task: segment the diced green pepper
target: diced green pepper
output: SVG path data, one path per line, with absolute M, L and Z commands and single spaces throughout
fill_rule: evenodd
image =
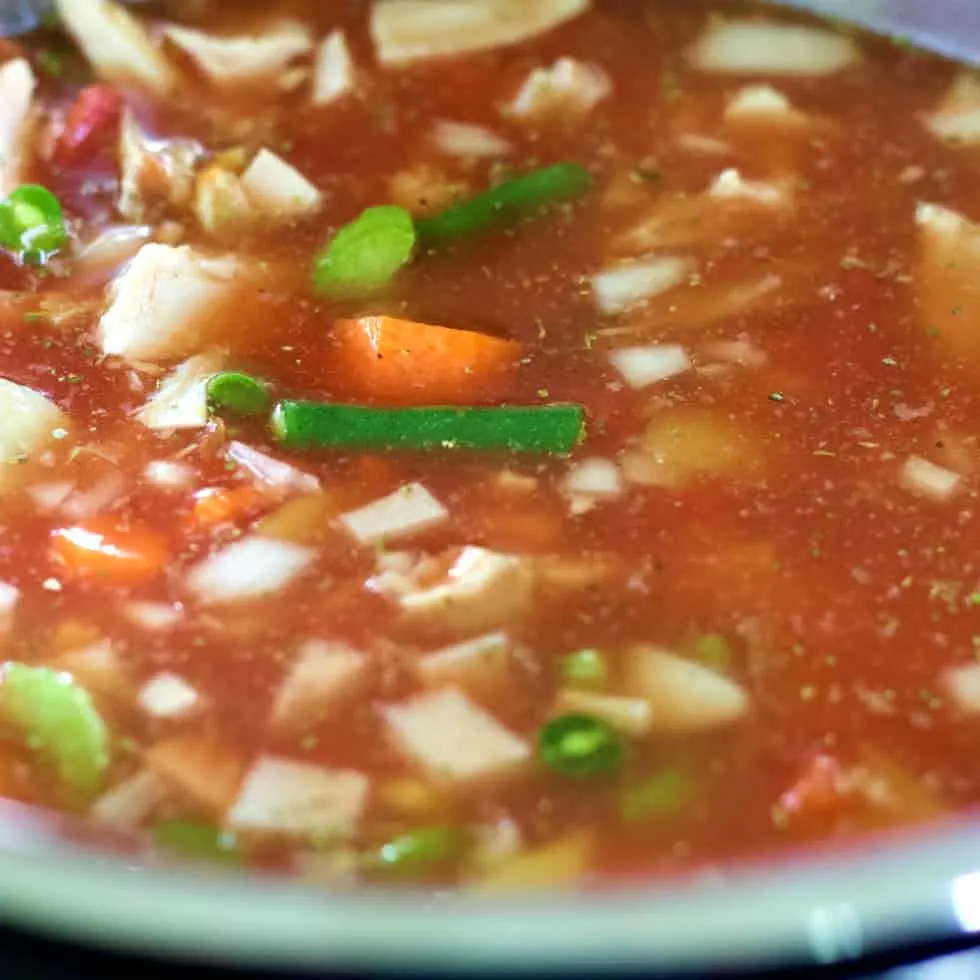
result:
M 5 668 L 0 695 L 0 717 L 23 733 L 28 746 L 54 766 L 62 782 L 77 793 L 93 796 L 101 787 L 110 756 L 108 731 L 88 692 L 77 685 L 69 675 L 44 668 L 12 663 Z
M 384 205 L 366 209 L 358 218 L 340 229 L 314 260 L 313 281 L 315 291 L 322 295 L 346 297 L 368 294 L 386 285 L 412 257 L 416 241 L 415 225 L 411 214 L 398 206 Z
M 514 453 L 565 455 L 571 452 L 582 437 L 584 413 L 581 406 L 572 404 L 499 407 L 434 407 L 391 409 L 301 401 L 282 401 L 275 408 L 272 425 L 275 437 L 283 445 L 292 448 L 337 448 L 367 450 L 385 450 L 504 451 Z
M 552 719 L 541 728 L 538 739 L 538 753 L 541 760 L 548 768 L 561 775 L 571 778 L 585 778 L 611 772 L 619 768 L 625 751 L 621 737 L 608 723 L 598 718 L 581 714 L 567 714 Z
M 538 212 L 551 205 L 576 199 L 584 195 L 592 185 L 592 178 L 588 171 L 578 163 L 559 163 L 510 179 L 479 195 L 453 205 L 431 217 L 419 219 L 416 223 L 418 237 L 425 242 L 445 241 L 484 231 L 500 221 L 510 221 Z

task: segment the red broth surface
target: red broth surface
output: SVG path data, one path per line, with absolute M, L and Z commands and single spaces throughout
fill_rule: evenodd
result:
M 435 882 L 485 890 L 634 881 L 937 817 L 980 801 L 974 754 L 980 708 L 980 577 L 977 516 L 980 221 L 980 85 L 955 66 L 897 45 L 731 4 L 628 2 L 465 5 L 490 19 L 452 41 L 439 9 L 416 58 L 390 61 L 372 4 L 164 4 L 141 7 L 135 36 L 169 72 L 164 92 L 128 64 L 104 63 L 92 40 L 89 4 L 72 1 L 69 25 L 5 47 L 1 82 L 23 58 L 38 81 L 27 117 L 0 106 L 15 135 L 0 166 L 5 194 L 26 183 L 46 186 L 64 206 L 68 236 L 53 255 L 32 259 L 14 237 L 0 256 L 0 361 L 6 434 L 0 434 L 0 580 L 3 584 L 0 794 L 136 837 L 150 852 L 280 870 L 326 884 Z M 264 379 L 273 398 L 385 407 L 581 405 L 587 424 L 570 455 L 460 449 L 449 441 L 427 452 L 289 446 L 270 427 L 267 410 L 246 418 L 205 406 L 204 384 L 222 369 Z M 314 257 L 367 207 L 394 203 L 419 218 L 551 163 L 579 163 L 593 178 L 585 194 L 447 242 L 424 242 L 383 287 L 340 296 L 313 288 Z M 221 77 L 222 53 L 199 57 L 174 22 L 208 35 L 292 36 L 295 49 L 242 78 Z M 340 30 L 354 70 L 320 105 L 310 79 L 316 48 Z M 242 188 L 258 151 L 271 151 L 313 185 L 310 200 L 275 171 L 272 195 Z M 200 303 L 185 289 L 215 256 L 228 263 Z M 801 32 L 746 48 L 746 33 L 789 24 Z M 510 11 L 519 35 L 493 43 L 493 26 Z M 121 124 L 141 146 L 128 167 L 119 150 Z M 737 66 L 704 59 L 719 49 L 739 54 Z M 360 509 L 388 496 L 388 520 Z M 174 371 L 191 380 L 174 395 Z

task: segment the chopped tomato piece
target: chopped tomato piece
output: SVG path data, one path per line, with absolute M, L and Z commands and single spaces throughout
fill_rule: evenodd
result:
M 516 366 L 521 350 L 520 344 L 473 331 L 454 329 L 384 316 L 370 316 L 352 320 L 338 320 L 334 326 L 334 361 L 340 384 L 348 394 L 394 404 L 462 404 L 499 398 L 507 388 L 508 370 Z
M 74 165 L 99 153 L 115 136 L 123 105 L 123 98 L 111 85 L 95 84 L 83 89 L 69 111 L 62 131 L 56 143 L 53 156 L 54 162 L 60 166 Z
M 55 529 L 51 535 L 52 553 L 56 560 L 71 573 L 83 578 L 104 579 L 114 582 L 134 582 L 152 577 L 163 569 L 170 555 L 170 549 L 166 536 L 152 529 L 137 525 L 122 525 L 111 519 L 97 518 L 83 524 Z
M 245 514 L 256 509 L 262 500 L 262 494 L 252 486 L 245 485 L 233 488 L 210 488 L 200 491 L 194 495 L 194 502 L 190 521 L 193 526 L 204 528 L 232 521 Z

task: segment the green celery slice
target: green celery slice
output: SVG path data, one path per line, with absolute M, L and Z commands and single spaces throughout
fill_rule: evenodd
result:
M 211 825 L 184 818 L 176 818 L 159 823 L 153 830 L 154 841 L 159 849 L 188 860 L 205 860 L 237 865 L 242 863 L 242 855 L 238 848 L 234 836 Z
M 88 692 L 77 685 L 68 674 L 12 662 L 4 672 L 0 696 L 0 716 L 23 733 L 29 747 L 51 763 L 64 784 L 80 794 L 94 795 L 101 787 L 110 759 L 109 733 Z
M 537 454 L 568 454 L 574 449 L 584 433 L 584 411 L 581 405 L 561 404 L 534 406 L 473 407 L 430 407 L 389 409 L 315 402 L 286 400 L 278 403 L 273 414 L 272 428 L 277 441 L 290 448 L 353 448 L 365 450 L 474 450 Z
M 511 220 L 535 213 L 551 205 L 577 199 L 585 194 L 592 185 L 592 178 L 588 171 L 579 164 L 566 162 L 553 165 L 511 179 L 477 196 L 450 206 L 436 215 L 416 221 L 416 229 L 420 240 L 431 242 L 448 240 L 484 231 L 498 222 Z

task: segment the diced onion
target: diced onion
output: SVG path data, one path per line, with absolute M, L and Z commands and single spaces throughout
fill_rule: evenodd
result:
M 150 429 L 159 430 L 176 430 L 200 428 L 206 425 L 209 419 L 207 387 L 209 380 L 225 366 L 228 357 L 223 351 L 211 351 L 193 356 L 175 369 L 173 373 L 163 380 L 158 389 L 136 415 L 137 420 Z
M 618 264 L 601 271 L 592 277 L 592 286 L 598 309 L 605 314 L 620 313 L 650 298 L 665 293 L 679 285 L 689 276 L 696 266 L 691 259 L 672 256 L 661 256 Z
M 144 478 L 150 483 L 161 488 L 174 489 L 184 488 L 190 486 L 195 478 L 194 472 L 188 465 L 169 460 L 153 460 L 148 463 L 144 470 Z
M 243 443 L 238 441 L 231 441 L 225 449 L 226 458 L 248 473 L 257 482 L 271 488 L 291 489 L 303 492 L 314 492 L 320 489 L 320 481 L 314 476 Z
M 202 699 L 196 690 L 182 678 L 172 673 L 164 672 L 155 676 L 142 687 L 138 695 L 139 702 L 144 711 L 153 718 L 169 720 L 183 719 L 195 713 L 202 706 Z
M 355 89 L 355 74 L 353 61 L 344 31 L 336 28 L 322 41 L 317 50 L 314 63 L 311 100 L 314 105 L 320 106 L 332 103 Z
M 942 676 L 942 682 L 943 686 L 960 710 L 966 713 L 974 715 L 980 714 L 980 663 L 969 663 L 947 669 Z
M 642 698 L 603 694 L 570 688 L 564 688 L 558 692 L 554 707 L 554 714 L 585 714 L 602 719 L 618 731 L 629 737 L 640 737 L 649 733 L 653 725 L 653 711 L 650 703 Z
M 123 614 L 131 623 L 151 632 L 165 631 L 176 625 L 183 618 L 184 612 L 182 606 L 148 601 L 133 600 L 125 605 L 123 609 Z
M 952 145 L 959 146 L 975 146 L 980 143 L 980 78 L 970 72 L 962 72 L 957 77 L 952 86 L 935 112 L 926 118 L 926 125 L 936 137 Z
M 269 216 L 287 219 L 298 218 L 317 213 L 322 204 L 323 198 L 320 190 L 297 169 L 273 152 L 263 148 L 256 155 L 241 177 L 241 184 L 252 203 L 258 211 Z
M 248 774 L 227 816 L 227 824 L 235 830 L 281 836 L 308 838 L 312 835 L 324 836 L 334 841 L 348 840 L 357 831 L 367 803 L 369 781 L 363 774 L 351 770 L 326 768 L 283 758 L 266 755 L 259 758 Z
M 406 537 L 432 528 L 447 521 L 450 513 L 421 483 L 406 484 L 389 495 L 354 511 L 341 515 L 339 520 L 357 541 L 364 544 L 375 544 L 382 541 Z
M 282 590 L 307 569 L 316 557 L 316 551 L 270 538 L 252 536 L 236 541 L 211 556 L 191 570 L 187 586 L 201 603 L 216 604 L 249 600 Z
M 548 67 L 534 69 L 527 77 L 513 100 L 504 110 L 505 114 L 521 119 L 535 119 L 553 114 L 566 116 L 585 115 L 612 92 L 612 85 L 606 73 L 596 65 L 582 62 L 565 56 Z
M 11 584 L 4 582 L 0 582 L 0 636 L 8 634 L 13 626 L 15 610 L 20 598 L 20 590 Z
M 594 457 L 581 460 L 572 464 L 562 484 L 562 490 L 567 495 L 581 495 L 603 497 L 615 497 L 623 492 L 623 480 L 617 465 L 610 460 Z
M 958 492 L 963 478 L 953 471 L 946 469 L 918 456 L 912 455 L 904 463 L 899 478 L 900 486 L 909 492 L 941 503 L 952 498 Z
M 612 352 L 609 356 L 611 363 L 631 388 L 640 389 L 683 373 L 692 368 L 692 363 L 685 349 L 679 345 L 666 344 L 652 346 L 623 348 Z
M 703 71 L 726 73 L 749 73 L 787 75 L 826 75 L 835 73 L 857 62 L 861 56 L 856 45 L 846 37 L 822 28 L 759 21 L 718 19 L 711 21 L 708 29 L 689 52 L 689 58 L 696 67 Z
M 737 169 L 729 168 L 722 172 L 708 191 L 710 197 L 719 202 L 738 202 L 755 204 L 765 207 L 776 208 L 785 206 L 791 203 L 792 197 L 790 190 L 770 182 L 744 180 Z
M 432 140 L 437 149 L 451 156 L 468 157 L 494 157 L 506 155 L 513 149 L 509 142 L 485 127 L 473 124 L 442 120 L 435 123 L 432 133 Z

